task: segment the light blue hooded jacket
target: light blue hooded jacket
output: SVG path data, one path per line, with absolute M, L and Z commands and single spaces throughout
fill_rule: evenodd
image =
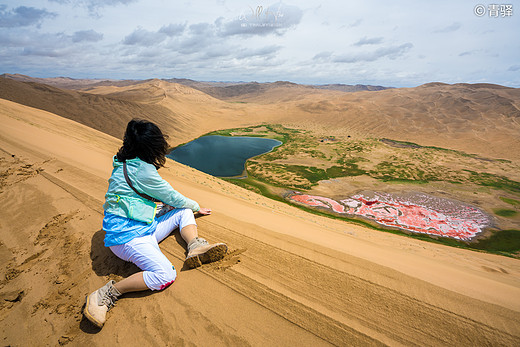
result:
M 142 197 L 136 194 L 128 184 L 125 179 L 123 171 L 123 163 L 118 161 L 116 156 L 113 157 L 113 170 L 109 182 L 108 190 L 105 196 L 105 203 L 103 206 L 105 213 L 127 218 L 147 223 L 152 223 L 155 217 L 157 205 L 153 202 Z M 187 208 L 197 212 L 200 208 L 197 202 L 184 196 L 172 188 L 172 186 L 159 175 L 154 165 L 145 162 L 138 158 L 126 160 L 129 179 L 137 191 L 144 193 L 169 205 L 175 208 Z

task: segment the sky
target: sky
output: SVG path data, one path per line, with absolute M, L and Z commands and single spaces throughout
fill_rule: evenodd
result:
M 18 73 L 36 77 L 106 78 L 111 79 L 186 78 L 201 81 L 252 81 L 263 82 L 286 81 L 307 84 L 363 84 L 399 87 L 412 87 L 430 82 L 459 83 L 493 83 L 520 88 L 520 1 L 492 2 L 485 0 L 424 0 L 306 1 L 219 0 L 205 1 L 145 0 L 0 0 L 0 73 Z

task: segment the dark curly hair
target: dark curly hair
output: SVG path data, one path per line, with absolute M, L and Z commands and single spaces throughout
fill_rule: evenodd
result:
M 139 119 L 133 119 L 128 123 L 123 140 L 123 145 L 119 150 L 116 156 L 118 161 L 123 162 L 129 159 L 133 159 L 137 157 L 142 160 L 150 164 L 153 164 L 157 169 L 164 167 L 169 147 L 167 141 L 167 135 L 164 135 L 158 126 L 151 122 Z

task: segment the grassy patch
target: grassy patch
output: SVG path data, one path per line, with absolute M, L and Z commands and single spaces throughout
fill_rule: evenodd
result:
M 344 165 L 340 166 L 333 166 L 327 169 L 326 168 L 326 173 L 329 178 L 345 177 L 352 176 L 358 176 L 366 174 L 366 171 L 359 169 L 358 165 L 357 165 L 353 163 L 345 163 Z
M 394 140 L 384 138 L 379 140 L 384 143 L 393 147 L 400 148 L 426 149 L 429 149 L 437 151 L 441 151 L 446 153 L 450 153 L 461 156 L 466 157 L 486 160 L 488 161 L 492 161 L 494 160 L 479 157 L 479 156 L 474 154 L 470 154 L 460 151 L 434 146 L 424 146 L 411 142 L 404 141 Z M 501 159 L 496 160 L 507 163 L 510 162 L 509 160 Z
M 388 179 L 383 179 L 384 182 L 399 184 L 399 183 L 408 184 L 426 184 L 430 182 L 426 180 L 407 179 L 401 178 L 386 178 Z
M 368 173 L 372 178 L 378 179 L 384 181 L 412 183 L 427 183 L 430 181 L 439 181 L 438 177 L 416 166 L 412 163 L 400 161 L 396 162 L 383 161 L 377 164 L 376 168 Z
M 520 193 L 520 182 L 514 181 L 504 176 L 502 176 L 484 172 L 477 172 L 466 169 L 462 170 L 470 174 L 469 179 L 472 182 L 479 185 L 486 186 L 494 188 L 501 190 L 505 190 Z
M 503 202 L 507 203 L 516 207 L 520 207 L 520 201 L 515 199 L 503 197 L 499 197 Z
M 511 253 L 515 253 L 520 252 L 520 230 L 511 229 L 509 230 L 504 230 L 495 232 L 492 236 L 486 239 L 482 239 L 475 243 L 470 245 L 470 248 L 502 253 L 503 252 Z
M 358 176 L 366 173 L 359 169 L 356 164 L 351 164 L 347 166 L 335 166 L 325 169 L 310 166 L 296 165 L 265 163 L 252 162 L 247 166 L 248 172 L 254 178 L 277 186 L 295 189 L 309 189 L 320 181 L 339 177 Z M 261 170 L 265 170 L 270 173 L 275 173 L 278 178 L 272 178 L 263 174 Z
M 508 209 L 495 209 L 493 210 L 496 215 L 504 217 L 513 217 L 517 215 L 518 213 L 517 211 Z

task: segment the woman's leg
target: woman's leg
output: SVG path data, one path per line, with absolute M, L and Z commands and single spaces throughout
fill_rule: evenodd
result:
M 188 244 L 193 240 L 198 237 L 198 233 L 197 226 L 193 224 L 190 224 L 180 229 L 180 234 L 184 241 Z
M 106 320 L 106 315 L 109 310 L 123 293 L 138 291 L 149 289 L 154 290 L 160 290 L 164 289 L 173 283 L 176 277 L 176 272 L 171 263 L 162 253 L 159 248 L 156 240 L 153 235 L 148 235 L 131 240 L 126 244 L 110 247 L 114 254 L 123 260 L 132 262 L 143 270 L 128 277 L 117 283 L 111 280 L 104 286 L 87 296 L 84 312 L 85 317 L 96 325 L 101 328 L 104 324 Z
M 188 209 L 174 209 L 157 218 L 158 223 L 154 235 L 158 243 L 165 239 L 168 235 L 178 227 L 181 235 L 186 242 L 188 243 L 198 236 L 197 227 L 193 212 Z
M 149 289 L 154 290 L 162 290 L 172 284 L 176 277 L 176 271 L 171 263 L 168 259 L 160 250 L 154 235 L 147 235 L 132 240 L 124 245 L 112 246 L 110 248 L 114 254 L 123 260 L 131 262 L 138 266 L 143 271 L 135 274 L 123 280 L 116 284 L 116 289 L 120 288 L 125 292 Z
M 143 272 L 138 272 L 114 284 L 114 287 L 122 294 L 130 292 L 141 291 L 149 289 L 144 281 Z
M 198 237 L 198 231 L 194 216 L 192 211 L 188 209 L 175 209 L 158 218 L 158 224 L 154 235 L 159 243 L 172 232 L 175 228 L 179 227 L 181 236 L 187 244 L 188 252 L 185 263 L 190 268 L 201 266 L 204 263 L 213 262 L 223 258 L 227 251 L 227 246 L 223 243 L 210 244 L 204 239 Z
M 142 246 L 136 246 L 143 243 L 139 239 L 145 239 L 150 243 L 151 241 L 146 237 L 131 241 L 127 247 L 123 245 L 110 248 L 117 256 L 126 261 L 131 261 L 143 270 L 157 271 L 157 265 L 150 263 L 154 262 L 160 264 L 157 272 L 163 272 L 166 266 L 169 270 L 172 266 L 166 258 L 154 244 L 151 249 L 148 245 Z M 197 228 L 192 211 L 187 209 L 175 209 L 158 218 L 158 224 L 153 236 L 158 243 L 168 236 L 175 228 L 180 227 L 182 236 L 187 243 L 197 237 Z M 147 274 L 143 271 L 132 275 L 116 283 L 114 287 L 122 294 L 129 292 L 151 289 L 153 290 L 158 288 L 150 288 L 146 283 L 145 278 L 158 277 Z M 140 256 L 135 254 L 136 248 L 139 248 L 138 252 L 154 254 L 155 260 L 151 261 L 145 256 Z M 159 289 L 171 282 L 171 274 L 163 275 L 159 276 L 165 279 L 164 283 L 159 283 Z M 157 283 L 157 279 L 153 278 L 147 282 Z M 161 253 L 158 256 L 157 252 Z
M 158 243 L 170 234 L 178 226 L 182 229 L 188 226 L 191 234 L 196 233 L 196 227 L 193 212 L 189 210 L 175 210 L 158 218 L 158 225 L 154 234 L 136 238 L 126 244 L 109 247 L 113 253 L 123 260 L 133 262 L 143 271 L 136 273 L 118 282 L 110 281 L 104 286 L 87 296 L 84 314 L 88 319 L 100 328 L 104 325 L 107 313 L 119 296 L 125 293 L 150 289 L 155 291 L 164 289 L 173 283 L 176 277 L 176 271 L 170 262 L 159 249 Z

